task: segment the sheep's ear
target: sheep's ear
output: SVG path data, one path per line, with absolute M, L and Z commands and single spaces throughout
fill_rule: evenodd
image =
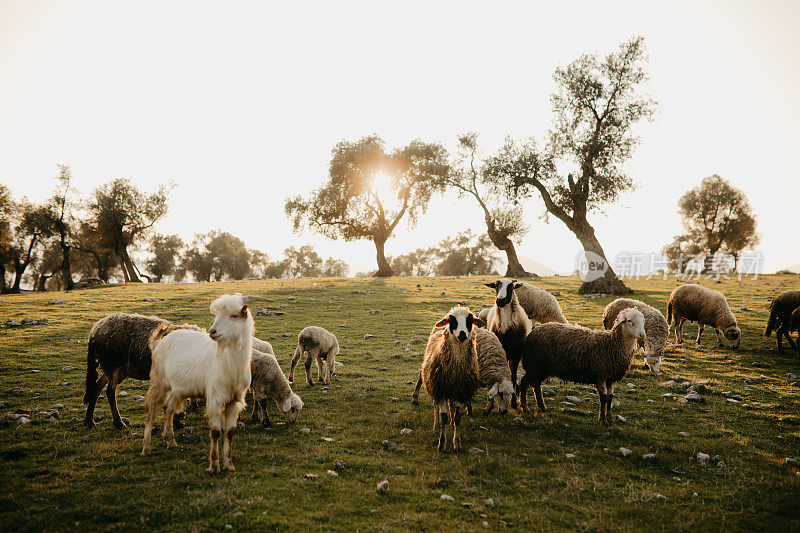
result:
M 475 315 L 473 315 L 473 325 L 479 327 L 481 327 L 485 328 L 487 326 L 486 322 Z
M 626 315 L 623 311 L 618 314 L 614 321 L 613 326 L 615 326 L 622 322 L 626 320 Z
M 485 283 L 485 286 L 494 289 L 496 289 L 496 282 L 492 282 L 494 283 Z
M 449 315 L 438 321 L 435 325 L 435 327 L 441 327 L 448 323 L 449 321 Z
M 282 409 L 285 412 L 290 410 L 291 408 L 291 397 L 288 397 L 283 404 Z
M 513 284 L 513 289 L 515 290 L 521 287 L 522 287 L 523 284 L 515 281 Z
M 490 389 L 488 393 L 488 399 L 491 399 L 495 397 L 498 393 L 498 385 L 496 382 Z
M 240 313 L 241 316 L 244 317 L 247 315 L 248 305 L 246 304 L 242 306 Z

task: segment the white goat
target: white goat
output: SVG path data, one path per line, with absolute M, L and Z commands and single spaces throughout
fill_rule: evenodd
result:
M 245 394 L 251 383 L 250 365 L 254 324 L 247 302 L 264 298 L 237 294 L 220 296 L 209 307 L 215 319 L 208 333 L 189 330 L 174 331 L 162 339 L 152 339 L 152 362 L 149 387 L 146 399 L 147 410 L 142 455 L 149 455 L 152 428 L 157 409 L 165 404 L 164 436 L 168 447 L 176 446 L 173 429 L 173 415 L 183 411 L 186 398 L 204 398 L 206 402 L 206 415 L 209 421 L 210 437 L 209 472 L 220 471 L 218 452 L 218 440 L 224 431 L 223 454 L 223 468 L 234 470 L 231 458 L 231 444 L 239 413 L 245 407 Z

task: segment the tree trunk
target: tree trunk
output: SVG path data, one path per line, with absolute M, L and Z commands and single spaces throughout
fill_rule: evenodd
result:
M 61 244 L 62 253 L 61 270 L 62 281 L 66 291 L 71 291 L 75 285 L 71 276 L 70 253 L 70 246 L 66 244 L 62 241 Z
M 0 263 L 0 294 L 5 294 L 7 291 L 6 272 L 6 268 L 4 264 Z
M 126 282 L 131 282 L 140 283 L 141 281 L 137 274 L 133 263 L 128 254 L 126 247 L 121 247 L 118 252 L 118 256 L 119 256 Z
M 20 289 L 21 281 L 23 274 L 28 265 L 25 263 L 23 264 L 15 265 L 15 276 L 14 281 L 12 287 L 7 292 L 17 294 L 15 293 L 20 293 Z
M 576 237 L 580 240 L 585 252 L 590 252 L 599 256 L 600 260 L 593 271 L 597 273 L 592 279 L 584 280 L 579 290 L 579 294 L 591 294 L 600 293 L 618 295 L 631 294 L 633 291 L 629 288 L 618 278 L 606 256 L 599 242 L 595 236 L 593 228 L 586 223 L 582 228 L 575 232 Z
M 374 242 L 376 247 L 377 257 L 378 270 L 374 275 L 374 277 L 390 277 L 395 275 L 392 269 L 385 256 L 384 249 L 385 241 L 381 241 L 375 240 Z
M 44 274 L 43 274 L 41 275 L 40 275 L 35 285 L 35 290 L 39 291 L 40 292 L 46 292 L 46 284 L 47 280 L 51 277 Z

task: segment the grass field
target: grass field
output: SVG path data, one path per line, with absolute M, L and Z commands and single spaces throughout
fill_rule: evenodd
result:
M 255 529 L 418 530 L 534 529 L 539 530 L 800 530 L 800 474 L 783 460 L 800 455 L 800 379 L 800 361 L 796 354 L 777 355 L 774 338 L 762 338 L 769 300 L 783 290 L 800 287 L 798 276 L 764 276 L 756 280 L 701 281 L 727 295 L 744 334 L 740 350 L 718 349 L 713 332 L 706 331 L 706 348 L 697 349 L 692 339 L 682 347 L 668 345 L 660 377 L 644 372 L 639 358 L 617 390 L 618 412 L 628 420 L 607 430 L 596 421 L 597 397 L 592 388 L 552 380 L 547 414 L 482 415 L 486 391 L 478 393 L 474 418 L 463 421 L 463 448 L 480 447 L 481 453 L 436 454 L 431 405 L 423 393 L 421 405 L 412 406 L 409 399 L 429 330 L 434 320 L 459 301 L 474 308 L 493 300 L 484 278 L 302 279 L 218 283 L 109 286 L 76 292 L 14 295 L 0 297 L 0 319 L 47 318 L 50 324 L 0 329 L 0 414 L 64 404 L 56 424 L 34 415 L 32 424 L 21 427 L 4 415 L 0 430 L 0 526 L 4 530 L 134 529 L 179 530 Z M 338 335 L 343 366 L 329 388 L 304 385 L 302 365 L 294 389 L 306 402 L 298 423 L 264 429 L 249 420 L 249 407 L 233 446 L 237 471 L 213 476 L 205 472 L 208 436 L 206 422 L 197 411 L 186 416 L 187 429 L 178 434 L 179 448 L 167 451 L 161 438 L 154 438 L 152 456 L 140 456 L 144 405 L 133 397 L 145 394 L 147 383 L 127 379 L 120 385 L 119 411 L 131 420 L 128 430 L 113 429 L 104 395 L 100 398 L 97 428 L 89 431 L 73 418 L 81 421 L 87 334 L 93 322 L 111 311 L 137 312 L 209 326 L 209 301 L 225 292 L 238 292 L 274 297 L 267 306 L 283 315 L 255 317 L 257 337 L 271 341 L 287 375 L 298 332 L 308 324 L 322 325 Z M 560 301 L 568 320 L 599 329 L 602 309 L 613 297 L 590 298 L 577 295 L 578 279 L 548 278 L 533 283 L 561 291 Z M 665 311 L 667 299 L 677 280 L 630 281 L 637 297 Z M 660 384 L 676 374 L 698 386 L 707 403 L 681 405 Z M 720 458 L 724 465 L 699 465 L 693 458 L 698 451 Z M 337 477 L 327 473 L 336 459 L 346 464 Z M 582 400 L 573 408 L 561 405 L 568 394 Z M 388 494 L 376 494 L 376 483 L 389 480 Z M 384 439 L 399 444 L 394 452 L 383 449 Z M 631 457 L 620 457 L 620 446 L 633 450 Z M 741 400 L 734 403 L 721 393 L 729 391 Z M 685 329 L 690 339 L 697 330 L 691 324 Z M 405 427 L 414 429 L 411 436 L 399 436 Z M 271 405 L 273 423 L 280 419 Z

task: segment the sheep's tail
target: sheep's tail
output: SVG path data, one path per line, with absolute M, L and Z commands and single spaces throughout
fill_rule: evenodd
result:
M 148 344 L 152 354 L 158 342 L 171 332 L 176 329 L 172 323 L 168 322 L 164 322 L 155 327 L 153 331 L 150 336 Z
M 673 311 L 673 305 L 671 300 L 668 304 L 667 316 L 667 320 L 668 326 L 672 325 Z
M 98 380 L 98 374 L 97 370 L 98 362 L 97 358 L 94 353 L 95 352 L 93 339 L 90 338 L 88 343 L 87 358 L 87 367 L 84 400 L 83 398 L 84 404 L 88 404 L 92 398 L 96 398 L 97 394 L 96 388 Z
M 774 298 L 770 305 L 770 313 L 769 317 L 764 334 L 765 337 L 770 337 L 772 332 L 778 329 L 778 315 L 776 306 L 774 304 Z

